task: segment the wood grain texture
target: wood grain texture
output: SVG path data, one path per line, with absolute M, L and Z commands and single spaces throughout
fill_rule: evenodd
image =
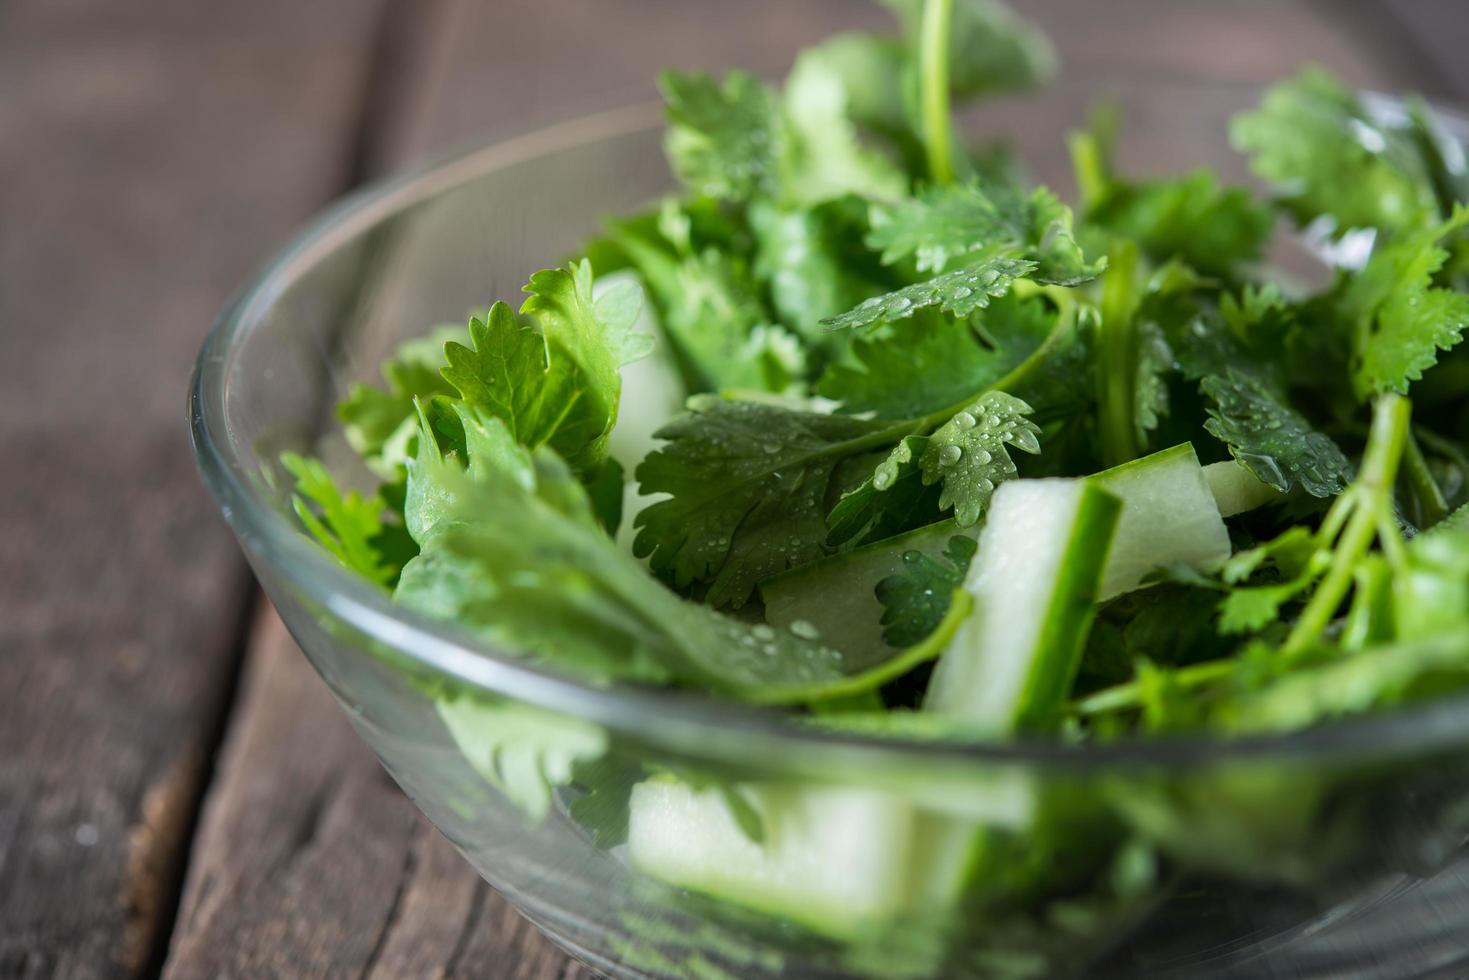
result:
M 220 758 L 220 778 L 205 809 L 165 978 L 263 977 L 541 977 L 543 964 L 555 963 L 558 977 L 564 960 L 494 894 L 415 810 L 358 740 L 345 717 L 270 609 L 262 609 L 236 715 L 262 723 L 233 725 Z
M 199 483 L 187 449 L 183 404 L 192 358 L 214 314 L 267 248 L 338 189 L 364 71 L 374 6 L 354 0 L 269 0 L 243 5 L 146 0 L 120 4 L 91 0 L 6 0 L 0 4 L 0 430 L 0 787 L 0 977 L 133 977 L 149 966 L 172 908 L 180 865 L 233 677 L 248 581 L 236 549 Z

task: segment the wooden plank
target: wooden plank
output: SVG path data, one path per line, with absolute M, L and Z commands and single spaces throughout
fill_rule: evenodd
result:
M 234 723 L 218 762 L 220 777 L 211 793 L 190 867 L 188 885 L 164 976 L 170 978 L 278 976 L 356 976 L 368 978 L 483 976 L 498 980 L 592 976 L 574 966 L 494 893 L 401 794 L 364 746 L 271 609 L 261 609 Z
M 167 976 L 189 978 L 275 969 L 294 973 L 510 977 L 538 980 L 581 973 L 512 912 L 398 796 L 374 784 L 368 751 L 349 736 L 338 709 L 272 617 L 265 617 L 251 649 L 250 690 L 235 717 L 201 834 Z M 652 76 L 662 66 L 719 68 L 738 64 L 777 75 L 797 48 L 843 26 L 882 24 L 883 14 L 856 0 L 788 3 L 772 0 L 734 4 L 649 3 L 644 0 L 496 0 L 442 0 L 428 7 L 411 50 L 405 51 L 368 140 L 371 171 L 395 168 L 473 139 L 653 97 Z M 1126 57 L 1139 77 L 1191 77 L 1255 85 L 1293 69 L 1301 56 L 1332 64 L 1355 81 L 1387 84 L 1374 53 L 1332 26 L 1330 19 L 1299 3 L 1250 2 L 1238 7 L 1120 1 L 1096 22 L 1077 23 L 1074 4 L 1048 0 L 1025 8 L 1054 31 L 1064 58 L 1082 73 Z M 323 831 L 302 848 L 296 828 L 310 811 L 332 815 L 331 836 L 353 841 L 360 854 L 339 854 Z M 250 818 L 256 808 L 276 812 L 278 819 Z
M 0 451 L 6 461 L 0 503 L 0 842 L 0 976 L 108 977 L 138 975 L 150 966 L 176 895 L 181 857 L 233 681 L 248 580 L 231 539 L 201 487 L 188 453 L 182 408 L 193 356 L 213 315 L 268 247 L 339 187 L 373 19 L 373 5 L 349 0 L 202 5 L 190 1 L 8 0 L 0 5 L 0 310 Z

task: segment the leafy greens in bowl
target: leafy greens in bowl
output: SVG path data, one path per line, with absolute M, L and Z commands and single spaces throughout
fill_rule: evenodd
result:
M 1441 761 L 1224 756 L 1218 764 L 1105 769 L 1107 747 L 1145 738 L 1276 736 L 1464 688 L 1469 679 L 1469 531 L 1462 331 L 1468 319 L 1463 155 L 1422 105 L 1391 113 L 1314 68 L 1277 86 L 1230 131 L 1273 196 L 1225 184 L 1206 169 L 1173 179 L 1129 179 L 1114 164 L 1120 123 L 1105 107 L 1069 141 L 1078 192 L 1075 208 L 1025 178 L 1023 163 L 1002 149 L 965 147 L 951 124 L 951 101 L 1039 83 L 1053 67 L 1048 44 L 1002 7 L 980 0 L 897 1 L 898 36 L 842 35 L 802 54 L 779 91 L 750 76 L 664 75 L 668 158 L 684 192 L 615 219 L 571 263 L 532 274 L 518 310 L 501 301 L 396 352 L 378 384 L 357 386 L 337 408 L 345 437 L 379 482 L 370 493 L 344 489 L 321 459 L 285 453 L 299 523 L 335 559 L 406 609 L 591 688 L 707 692 L 713 720 L 733 701 L 775 710 L 814 742 L 870 739 L 925 764 L 805 767 L 709 743 L 651 749 L 597 722 L 415 675 L 416 689 L 463 761 L 535 828 L 562 819 L 644 888 L 671 886 L 699 923 L 681 942 L 639 893 L 617 936 L 588 936 L 525 899 L 556 936 L 613 973 L 632 976 L 770 975 L 820 961 L 859 976 L 1026 974 L 1094 961 L 1139 922 L 1177 909 L 1187 881 L 1337 894 L 1450 845 L 1469 784 Z M 1289 221 L 1340 262 L 1316 291 L 1274 273 L 1267 250 Z M 948 749 L 982 745 L 1001 761 L 1008 745 L 1054 744 L 1057 772 L 950 762 Z M 1410 860 L 1359 862 L 1361 842 L 1411 810 Z M 440 826 L 477 817 L 461 800 L 430 811 Z

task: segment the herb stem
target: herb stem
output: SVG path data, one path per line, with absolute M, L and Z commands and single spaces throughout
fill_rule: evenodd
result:
M 1136 277 L 1138 265 L 1138 250 L 1132 241 L 1117 241 L 1109 251 L 1107 271 L 1102 281 L 1101 326 L 1098 337 L 1097 376 L 1099 415 L 1099 436 L 1104 464 L 1110 468 L 1130 461 L 1140 455 L 1134 415 L 1138 350 Z
M 967 410 L 984 395 L 994 391 L 1013 392 L 1014 388 L 1025 381 L 1042 365 L 1048 362 L 1054 351 L 1068 340 L 1076 323 L 1079 308 L 1068 296 L 1057 300 L 1059 315 L 1055 326 L 1037 348 L 1004 376 L 961 400 L 913 421 L 903 424 L 912 430 L 904 434 L 914 434 L 932 429 L 947 421 L 961 411 Z
M 950 183 L 954 180 L 953 138 L 950 108 L 950 42 L 954 0 L 926 0 L 920 28 L 921 106 L 926 154 L 931 178 L 938 184 Z
M 1418 524 L 1423 528 L 1431 527 L 1447 516 L 1449 509 L 1446 498 L 1429 468 L 1418 440 L 1411 430 L 1407 433 L 1403 464 L 1407 479 L 1417 505 Z
M 1091 716 L 1141 706 L 1142 684 L 1134 680 L 1103 689 L 1078 700 L 1074 705 L 1075 712 L 1082 716 Z M 1171 679 L 1174 684 L 1187 688 L 1201 687 L 1230 676 L 1238 667 L 1238 661 L 1232 657 L 1200 663 L 1182 668 L 1174 672 Z
M 807 703 L 856 696 L 873 690 L 908 673 L 921 664 L 938 657 L 947 646 L 972 609 L 972 599 L 966 591 L 958 589 L 953 594 L 948 612 L 929 636 L 890 659 L 866 670 L 840 679 L 796 687 L 759 689 L 743 692 L 745 697 L 755 703 L 784 704 Z
M 1333 553 L 1331 566 L 1308 602 L 1281 649 L 1281 656 L 1293 659 L 1319 638 L 1333 618 L 1354 581 L 1356 568 L 1391 515 L 1393 489 L 1409 431 L 1410 403 L 1400 396 L 1388 394 L 1381 397 L 1377 403 L 1354 494 L 1347 506 L 1351 508 L 1351 514 Z

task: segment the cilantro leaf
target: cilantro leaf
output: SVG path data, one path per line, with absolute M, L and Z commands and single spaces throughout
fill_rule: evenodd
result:
M 1104 106 L 1095 113 L 1089 129 L 1071 134 L 1069 146 L 1082 202 L 1082 239 L 1089 242 L 1101 232 L 1103 238 L 1129 239 L 1156 264 L 1177 260 L 1208 275 L 1229 278 L 1239 267 L 1258 260 L 1273 228 L 1273 214 L 1244 188 L 1221 186 L 1215 173 L 1202 169 L 1175 179 L 1130 180 L 1117 173 L 1113 152 L 1120 120 L 1114 107 Z
M 938 495 L 923 480 L 919 461 L 930 440 L 925 436 L 908 436 L 902 440 L 860 484 L 842 496 L 828 516 L 828 543 L 834 545 L 886 537 L 929 523 L 938 516 Z
M 868 228 L 867 206 L 855 197 L 843 197 L 808 208 L 786 208 L 762 200 L 749 208 L 749 220 L 757 242 L 753 270 L 758 278 L 768 286 L 772 306 L 783 324 L 814 346 L 825 346 L 833 338 L 817 326 L 822 319 L 842 313 L 869 297 L 891 288 L 890 276 L 861 245 Z
M 1027 277 L 1036 269 L 1036 263 L 1026 260 L 991 255 L 970 266 L 950 271 L 881 296 L 871 298 L 849 311 L 821 321 L 831 329 L 858 328 L 910 318 L 918 310 L 936 307 L 946 313 L 962 318 L 988 306 L 992 299 L 1007 294 L 1015 279 Z
M 1460 206 L 1447 221 L 1391 241 L 1377 249 L 1362 270 L 1348 282 L 1341 297 L 1341 313 L 1353 330 L 1352 383 L 1360 399 L 1387 392 L 1406 393 L 1410 383 L 1421 378 L 1424 371 L 1437 362 L 1439 352 L 1457 345 L 1469 320 L 1469 295 L 1433 286 L 1433 277 L 1450 255 L 1440 242 L 1469 224 L 1469 207 Z
M 930 634 L 946 616 L 954 591 L 961 587 L 970 563 L 977 549 L 977 540 L 966 535 L 955 535 L 948 542 L 942 555 L 936 558 L 916 550 L 903 553 L 904 572 L 884 579 L 877 584 L 875 589 L 878 600 L 884 607 L 882 619 L 884 641 L 893 646 L 903 647 L 917 643 Z
M 785 201 L 800 205 L 809 205 L 851 194 L 880 199 L 902 197 L 908 192 L 908 178 L 890 159 L 863 144 L 849 113 L 848 78 L 836 70 L 830 60 L 817 54 L 798 56 L 787 79 L 783 102 L 786 125 L 783 148 L 781 194 Z
M 413 398 L 429 398 L 437 394 L 450 394 L 453 390 L 439 372 L 445 363 L 444 348 L 447 343 L 465 338 L 466 332 L 462 326 L 445 325 L 437 327 L 426 336 L 405 341 L 380 368 L 387 390 L 364 384 L 354 385 L 349 394 L 336 408 L 348 444 L 380 475 L 389 479 L 395 477 L 402 464 L 407 436 L 415 428 Z
M 789 631 L 733 619 L 668 592 L 603 532 L 584 489 L 554 451 L 517 449 L 512 465 L 462 468 L 454 459 L 426 457 L 409 471 L 410 482 L 434 483 L 437 489 L 416 496 L 441 501 L 441 517 L 422 533 L 420 554 L 404 569 L 396 594 L 397 601 L 483 635 L 492 642 L 594 681 L 626 680 L 697 685 L 758 703 L 801 703 L 861 693 L 937 654 L 947 635 L 866 671 L 851 672 L 843 653 Z M 436 441 L 425 427 L 418 436 L 423 444 Z M 504 429 L 499 419 L 489 419 L 488 427 Z
M 1251 156 L 1254 172 L 1280 189 L 1282 203 L 1303 225 L 1323 215 L 1331 215 L 1338 233 L 1354 228 L 1375 228 L 1395 233 L 1422 227 L 1434 221 L 1438 213 L 1432 184 L 1410 137 L 1371 113 L 1354 92 L 1325 71 L 1314 67 L 1268 90 L 1259 108 L 1236 117 L 1230 129 L 1235 148 Z
M 603 757 L 610 743 L 606 730 L 592 723 L 540 709 L 517 701 L 456 693 L 437 700 L 437 712 L 471 767 L 492 786 L 500 791 L 534 822 L 543 821 L 551 810 L 553 789 L 570 781 L 575 767 Z
M 1085 213 L 1086 223 L 1106 229 L 1111 235 L 1135 240 L 1152 261 L 1163 262 L 1176 258 L 1207 275 L 1230 276 L 1242 265 L 1258 261 L 1273 228 L 1271 211 L 1257 203 L 1244 188 L 1221 186 L 1213 173 L 1202 169 L 1179 179 L 1115 184 L 1106 198 Z
M 1038 265 L 1030 277 L 1038 282 L 1073 285 L 1094 279 L 1105 267 L 1105 259 L 1088 263 L 1072 232 L 1072 211 L 1044 187 L 1023 198 L 1017 189 L 1000 185 L 987 189 L 975 183 L 930 186 L 914 198 L 874 210 L 873 229 L 867 240 L 869 247 L 881 251 L 882 261 L 889 264 L 913 257 L 920 272 L 939 272 L 978 253 L 1011 255 L 1035 261 Z
M 873 330 L 853 340 L 847 358 L 830 364 L 817 384 L 820 395 L 841 402 L 844 411 L 853 413 L 872 412 L 883 418 L 912 418 L 949 406 L 997 382 L 1016 369 L 1040 348 L 1056 324 L 1057 315 L 1041 297 L 1018 298 L 1012 294 L 1001 298 L 966 322 L 950 323 L 931 311 L 916 316 L 910 325 Z
M 757 581 L 823 555 L 826 535 L 824 503 L 834 468 L 841 459 L 888 443 L 883 424 L 842 416 L 793 411 L 761 403 L 698 396 L 688 402 L 690 411 L 654 434 L 669 444 L 649 455 L 636 470 L 642 494 L 670 493 L 641 512 L 636 519 L 635 555 L 650 557 L 653 569 L 682 589 L 699 582 L 709 586 L 706 600 L 712 605 L 743 605 Z
M 758 194 L 769 193 L 775 185 L 782 133 L 776 98 L 760 80 L 745 72 L 731 71 L 722 86 L 707 74 L 666 71 L 659 76 L 659 86 L 664 96 L 669 124 L 664 146 L 674 172 L 696 194 L 741 202 Z
M 1006 443 L 1033 455 L 1040 452 L 1040 428 L 1027 418 L 1032 409 L 1024 401 L 999 391 L 989 391 L 934 432 L 923 452 L 920 462 L 925 484 L 944 482 L 939 504 L 941 509 L 955 508 L 955 519 L 960 527 L 972 526 L 982 517 L 997 484 L 1019 474 L 1005 447 Z
M 321 461 L 286 452 L 280 462 L 295 479 L 295 492 L 292 497 L 293 509 L 309 533 L 344 566 L 382 587 L 392 587 L 404 563 L 413 555 L 413 545 L 400 525 L 384 522 L 383 516 L 387 509 L 384 499 L 376 494 L 366 498 L 356 491 L 342 492 Z
M 1212 713 L 1211 723 L 1218 728 L 1233 733 L 1288 732 L 1335 718 L 1402 703 L 1417 694 L 1431 694 L 1445 682 L 1462 684 L 1469 679 L 1469 633 L 1458 619 L 1456 628 L 1416 639 L 1386 644 L 1277 675 L 1268 683 L 1219 702 Z
M 1231 454 L 1263 482 L 1285 493 L 1299 486 L 1318 498 L 1339 494 L 1352 475 L 1352 465 L 1337 443 L 1291 403 L 1289 383 L 1303 380 L 1305 370 L 1329 361 L 1329 354 L 1303 356 L 1294 352 L 1297 338 L 1313 339 L 1295 319 L 1295 311 L 1285 305 L 1276 289 L 1246 289 L 1236 296 L 1226 293 L 1217 311 L 1196 308 L 1191 315 L 1172 314 L 1168 341 L 1183 375 L 1198 382 L 1206 401 L 1204 429 L 1227 446 Z
M 845 95 L 846 114 L 865 131 L 882 137 L 898 152 L 909 173 L 921 171 L 923 155 L 918 128 L 905 89 L 905 76 L 911 66 L 911 52 L 902 39 L 857 32 L 836 35 L 802 52 L 799 58 L 804 62 L 815 62 L 825 74 L 838 80 Z
M 1228 366 L 1220 373 L 1202 379 L 1200 389 L 1211 399 L 1205 429 L 1229 447 L 1231 453 L 1263 482 L 1285 493 L 1298 484 L 1315 497 L 1330 497 L 1342 492 L 1353 471 L 1349 460 L 1335 442 L 1315 429 L 1258 377 Z
M 584 262 L 567 269 L 546 270 L 533 274 L 526 288 L 529 295 L 518 318 L 503 302 L 494 305 L 483 320 L 474 317 L 470 324 L 471 347 L 452 342 L 444 348 L 448 363 L 442 374 L 467 403 L 503 420 L 516 442 L 532 447 L 549 444 L 581 471 L 595 468 L 605 455 L 608 437 L 615 423 L 621 387 L 620 366 L 648 353 L 652 339 L 632 330 L 638 312 L 637 288 L 631 283 L 610 290 L 593 302 L 591 264 Z
M 747 262 L 740 255 L 712 244 L 697 247 L 691 230 L 692 220 L 687 211 L 670 202 L 662 210 L 656 228 L 633 222 L 613 223 L 608 235 L 633 263 L 658 308 L 660 327 L 671 343 L 690 389 L 704 391 L 737 388 L 781 391 L 804 372 L 804 352 L 789 334 L 770 323 L 771 318 L 762 301 Z

